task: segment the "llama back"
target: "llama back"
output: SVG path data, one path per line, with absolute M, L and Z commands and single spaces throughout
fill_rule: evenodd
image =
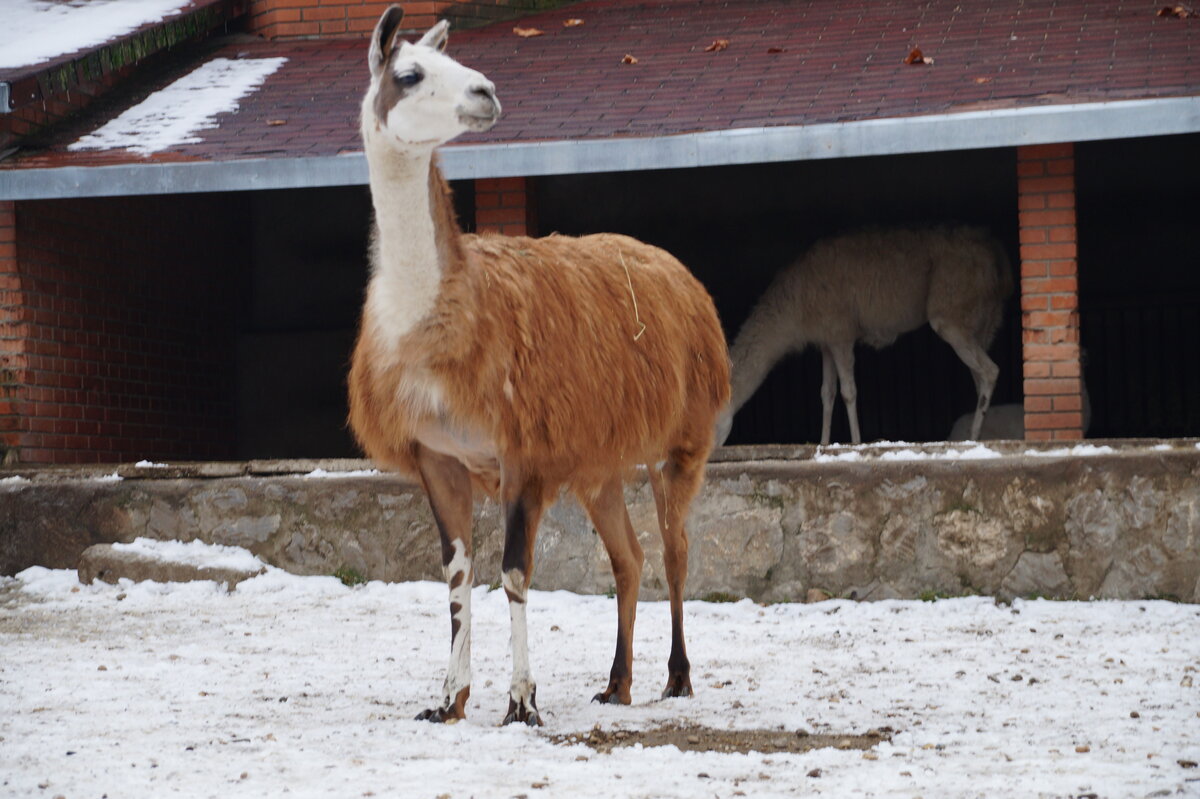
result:
M 476 297 L 473 355 L 437 365 L 458 405 L 494 433 L 503 450 L 530 462 L 553 464 L 576 485 L 611 474 L 613 470 L 662 459 L 672 447 L 708 453 L 715 416 L 728 398 L 728 358 L 716 310 L 704 286 L 676 259 L 660 249 L 621 235 L 601 234 L 576 238 L 556 235 L 543 238 L 465 235 L 468 268 L 461 274 L 463 297 Z M 499 392 L 505 402 L 490 402 L 485 392 Z M 450 302 L 460 294 L 447 287 Z

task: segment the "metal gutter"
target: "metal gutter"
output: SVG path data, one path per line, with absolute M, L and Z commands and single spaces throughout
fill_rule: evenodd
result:
M 535 176 L 713 166 L 916 153 L 1142 137 L 1200 132 L 1200 96 L 998 109 L 921 116 L 795 126 L 729 129 L 658 137 L 451 145 L 441 149 L 442 168 L 449 179 Z M 368 172 L 361 152 L 336 156 L 129 164 L 108 166 L 0 170 L 0 200 L 17 200 L 301 188 L 366 184 Z

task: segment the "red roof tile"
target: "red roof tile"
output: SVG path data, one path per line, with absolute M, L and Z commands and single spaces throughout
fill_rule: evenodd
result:
M 900 0 L 657 0 L 650 2 L 591 0 L 522 19 L 519 26 L 543 29 L 545 35 L 524 39 L 513 34 L 511 22 L 452 34 L 449 52 L 494 80 L 506 113 L 493 131 L 461 140 L 482 143 L 668 135 L 731 128 L 805 125 L 1031 105 L 1200 95 L 1200 20 L 1156 17 L 1157 4 L 1116 0 L 1028 0 L 1019 4 L 940 0 L 918 4 Z M 184 75 L 200 62 L 194 50 L 124 97 L 123 104 L 107 102 L 82 120 L 58 131 L 42 150 L 26 152 L 3 163 L 4 168 L 178 160 L 317 156 L 360 151 L 357 128 L 358 105 L 367 80 L 364 41 L 264 41 L 233 37 L 203 46 L 202 57 L 288 57 L 288 62 L 198 142 L 147 158 L 123 152 L 66 152 L 66 146 L 149 93 Z M 906 66 L 904 58 L 916 46 L 934 63 Z M 716 38 L 729 40 L 725 50 L 705 51 Z M 584 25 L 563 27 L 567 18 L 582 18 Z M 636 56 L 637 64 L 622 64 L 625 54 Z

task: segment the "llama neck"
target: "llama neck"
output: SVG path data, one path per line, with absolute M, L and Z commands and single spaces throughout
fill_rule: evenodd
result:
M 730 360 L 734 366 L 731 376 L 731 395 L 728 412 L 731 416 L 744 405 L 763 383 L 773 367 L 789 352 L 801 350 L 808 343 L 804 336 L 798 308 L 777 307 L 778 303 L 771 303 L 773 286 L 744 323 L 730 349 Z
M 433 150 L 418 150 L 404 153 L 366 141 L 366 148 L 376 228 L 373 257 L 373 270 L 367 298 L 367 307 L 378 332 L 392 342 L 407 334 L 434 309 L 440 291 L 443 276 L 461 261 L 460 231 L 454 218 L 443 180 L 433 158 Z

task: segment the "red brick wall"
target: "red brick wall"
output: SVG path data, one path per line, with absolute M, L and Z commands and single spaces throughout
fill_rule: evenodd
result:
M 1079 320 L 1074 147 L 1070 144 L 1018 147 L 1018 176 L 1026 439 L 1034 440 L 1079 439 L 1083 436 Z
M 0 200 L 0 462 L 11 462 L 16 460 L 22 440 L 22 419 L 26 411 L 24 383 L 25 371 L 24 349 L 25 329 L 20 311 L 22 303 L 16 256 L 15 202 Z
M 20 140 L 49 126 L 88 106 L 95 99 L 129 75 L 133 69 L 126 68 L 107 73 L 95 80 L 84 81 L 72 86 L 70 91 L 57 93 L 50 99 L 21 106 L 8 113 L 0 114 L 0 150 L 16 145 Z
M 7 288 L 0 303 L 0 358 L 8 360 L 5 405 L 0 405 L 2 440 L 24 463 L 74 463 L 153 459 L 206 459 L 231 457 L 234 450 L 234 355 L 241 291 L 235 279 L 239 257 L 226 230 L 233 227 L 220 197 L 189 197 L 70 200 L 11 203 L 7 218 L 0 207 L 0 243 L 7 232 L 16 250 L 0 248 L 0 284 Z
M 252 0 L 249 15 L 249 30 L 267 38 L 325 37 L 330 36 L 367 37 L 380 16 L 396 0 Z M 417 2 L 398 2 L 405 9 L 404 30 L 428 29 L 443 16 L 453 17 L 458 28 L 478 24 L 506 15 L 507 7 L 515 4 L 510 0 L 438 0 Z
M 479 179 L 475 181 L 475 225 L 478 233 L 490 232 L 513 236 L 526 235 L 536 235 L 536 217 L 530 182 L 522 177 L 493 179 Z

